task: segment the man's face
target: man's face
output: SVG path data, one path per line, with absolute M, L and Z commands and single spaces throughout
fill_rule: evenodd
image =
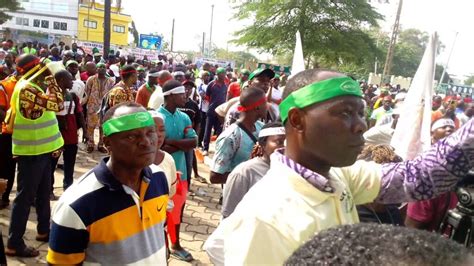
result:
M 453 127 L 448 125 L 449 126 L 446 126 L 438 128 L 432 132 L 432 135 L 433 143 L 435 143 L 440 140 L 450 135 L 454 132 L 454 128 Z
M 146 75 L 145 72 L 146 71 L 141 70 L 139 71 L 138 72 L 138 78 L 142 80 L 143 79 L 144 79 Z
M 270 87 L 270 80 L 268 77 L 260 76 L 258 77 L 254 77 L 256 78 L 252 79 L 251 84 L 254 88 L 255 87 L 262 89 L 265 92 L 267 92 Z
M 135 84 L 137 82 L 138 78 L 138 74 L 136 73 L 132 73 L 130 77 L 129 75 L 128 81 L 129 79 L 130 84 Z
M 248 74 L 241 74 L 241 80 L 242 82 L 246 82 L 248 80 L 249 76 Z
M 185 84 L 187 85 L 183 85 L 185 86 L 186 96 L 188 98 L 190 97 L 193 89 L 193 86 L 189 84 Z
M 221 81 L 225 80 L 226 74 L 227 73 L 222 72 L 224 73 L 221 73 L 217 74 L 218 79 Z
M 155 122 L 157 135 L 157 144 L 156 142 L 157 149 L 160 149 L 163 144 L 166 137 L 166 135 L 164 123 L 162 119 L 160 118 L 155 118 L 157 117 L 153 118 Z
M 465 115 L 469 117 L 470 119 L 474 114 L 474 105 L 473 103 L 469 103 L 466 107 L 465 111 Z
M 284 146 L 284 142 L 286 138 L 286 136 L 284 135 L 276 135 L 274 136 L 268 136 L 265 143 L 264 150 L 265 155 L 269 157 L 276 149 L 283 148 Z
M 205 74 L 207 75 L 202 75 L 202 77 L 201 77 L 203 81 L 203 82 L 207 83 L 208 82 L 210 77 L 208 76 L 210 75 Z
M 131 130 L 114 134 L 108 137 L 104 137 L 104 141 L 106 148 L 110 151 L 111 160 L 124 166 L 134 169 L 144 168 L 153 163 L 157 147 L 156 143 L 158 139 L 156 131 L 156 126 L 149 126 L 149 127 Z
M 66 89 L 71 89 L 73 84 L 73 81 L 72 76 L 73 75 L 69 74 L 65 76 L 60 80 L 57 80 L 58 85 L 65 93 Z
M 13 55 L 9 53 L 5 56 L 4 62 L 5 61 L 6 64 L 12 65 L 14 61 Z
M 55 48 L 52 48 L 51 53 L 51 55 L 55 57 L 59 56 L 59 49 L 57 47 L 53 47 Z
M 148 83 L 152 86 L 159 84 L 158 83 L 158 78 L 156 77 L 148 77 Z
M 438 96 L 436 96 L 433 98 L 432 105 L 432 110 L 434 111 L 436 110 L 441 106 L 442 102 L 442 98 Z
M 94 59 L 96 63 L 99 63 L 101 60 L 101 56 L 94 56 Z
M 383 103 L 383 108 L 387 111 L 391 108 L 392 104 L 392 101 L 390 100 L 384 100 Z
M 291 129 L 298 130 L 299 134 L 298 136 L 303 154 L 311 155 L 312 157 L 333 167 L 342 167 L 352 165 L 363 148 L 365 141 L 362 134 L 367 130 L 365 118 L 364 105 L 362 98 L 352 96 L 342 96 L 297 111 L 301 115 L 300 122 L 301 129 Z
M 278 79 L 272 79 L 271 82 L 273 87 L 276 88 L 279 86 L 280 82 L 280 80 Z
M 100 65 L 102 66 L 97 67 L 97 73 L 102 76 L 106 74 L 107 70 L 105 65 Z
M 78 72 L 79 70 L 79 68 L 77 64 L 70 64 L 67 69 L 74 77 Z
M 173 97 L 174 102 L 176 106 L 176 107 L 180 108 L 184 107 L 187 99 L 186 94 L 187 93 L 182 93 L 178 94 L 172 94 L 171 97 Z

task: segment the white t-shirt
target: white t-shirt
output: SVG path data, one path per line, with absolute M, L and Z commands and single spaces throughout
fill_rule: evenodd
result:
M 149 109 L 150 108 L 157 109 L 162 105 L 164 104 L 164 97 L 163 92 L 161 86 L 157 85 L 155 90 L 150 97 L 148 104 Z
M 163 159 L 163 160 L 159 165 L 153 164 L 150 167 L 153 173 L 154 172 L 164 172 L 167 179 L 169 191 L 169 195 L 170 201 L 176 192 L 177 178 L 177 173 L 175 163 L 173 158 L 169 153 L 165 152 L 164 151 L 165 155 Z
M 200 108 L 202 112 L 207 112 L 209 108 L 209 101 L 205 99 L 207 87 L 209 85 L 207 85 L 203 83 L 198 86 L 198 94 L 200 95 L 201 99 L 201 103 Z
M 85 85 L 83 81 L 77 79 L 73 81 L 73 85 L 71 90 L 69 91 L 72 93 L 76 94 L 80 100 L 80 104 L 82 105 L 85 104 L 85 100 L 87 97 L 85 96 L 87 96 L 85 92 Z

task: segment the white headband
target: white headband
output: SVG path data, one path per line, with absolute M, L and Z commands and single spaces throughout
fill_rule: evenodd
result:
M 442 127 L 450 126 L 454 128 L 455 128 L 455 124 L 453 120 L 448 118 L 443 118 L 434 122 L 431 128 L 431 130 L 432 132 L 439 128 L 444 128 Z
M 159 77 L 159 72 L 155 72 L 153 73 L 148 73 L 148 77 Z
M 177 87 L 168 91 L 164 92 L 163 91 L 163 96 L 171 95 L 172 94 L 176 94 L 185 93 L 186 91 L 184 86 L 181 86 Z
M 261 130 L 259 133 L 258 137 L 261 138 L 269 136 L 281 135 L 285 135 L 285 131 L 284 127 L 269 127 L 271 128 L 266 128 Z

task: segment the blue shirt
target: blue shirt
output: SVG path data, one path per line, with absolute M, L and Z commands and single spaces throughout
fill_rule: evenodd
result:
M 218 106 L 222 104 L 226 101 L 227 91 L 227 85 L 224 84 L 226 83 L 220 84 L 215 80 L 208 84 L 208 86 L 206 90 L 206 95 L 209 96 L 209 111 L 214 111 Z
M 236 166 L 245 161 L 250 160 L 252 149 L 255 144 L 251 138 L 235 123 L 231 125 L 220 134 L 216 141 L 216 150 L 213 159 L 213 164 L 211 170 L 216 173 L 223 174 L 232 171 Z M 256 131 L 251 133 L 257 138 L 260 131 L 263 126 L 263 122 L 257 121 L 255 124 Z
M 165 127 L 166 139 L 179 140 L 196 138 L 197 134 L 192 127 L 191 121 L 187 115 L 177 109 L 174 113 L 170 113 L 163 105 L 158 110 L 164 117 L 164 123 Z M 187 171 L 185 157 L 185 152 L 181 150 L 171 153 L 171 154 L 175 162 L 177 171 L 182 172 L 181 179 L 186 181 L 187 175 Z

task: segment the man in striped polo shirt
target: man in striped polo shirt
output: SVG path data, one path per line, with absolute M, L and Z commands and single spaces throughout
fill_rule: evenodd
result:
M 139 104 L 127 102 L 114 106 L 104 116 L 103 130 L 105 147 L 109 150 L 110 157 L 103 159 L 100 164 L 83 176 L 66 191 L 59 200 L 53 215 L 47 259 L 49 264 L 75 264 L 88 263 L 111 264 L 133 264 L 138 265 L 147 264 L 166 265 L 166 250 L 164 228 L 168 198 L 168 187 L 165 175 L 161 172 L 153 173 L 148 166 L 152 164 L 155 156 L 157 137 L 155 125 L 151 115 Z

